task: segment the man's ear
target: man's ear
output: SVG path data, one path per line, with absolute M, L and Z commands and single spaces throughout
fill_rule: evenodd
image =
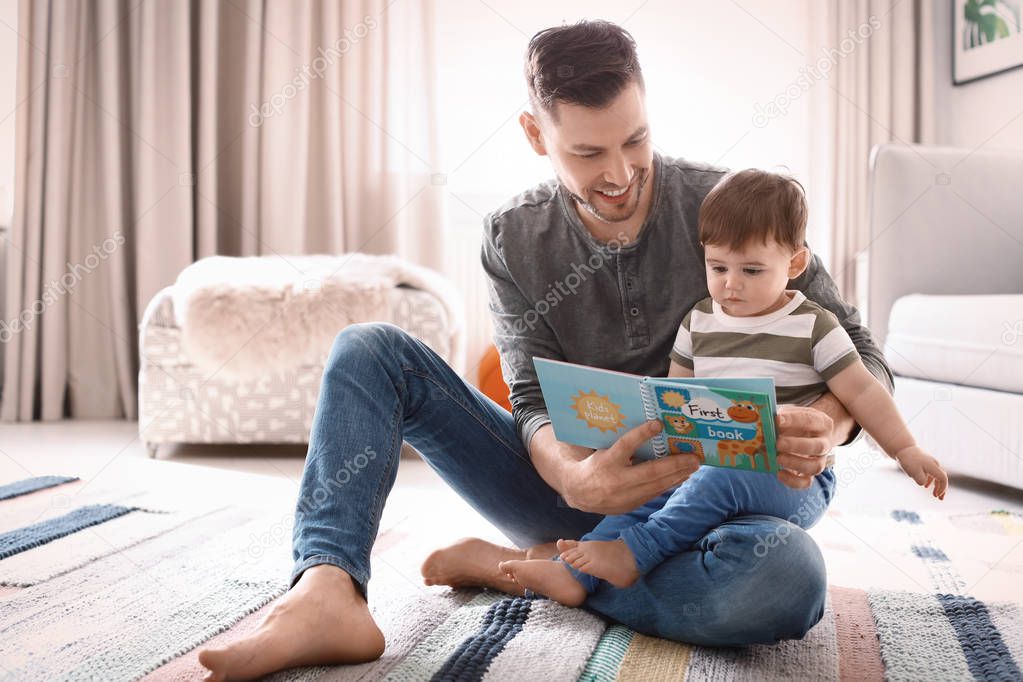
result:
M 807 269 L 811 256 L 810 251 L 806 246 L 802 246 L 791 256 L 788 272 L 788 277 L 790 280 L 798 277 Z
M 545 156 L 547 152 L 543 137 L 543 132 L 541 128 L 539 120 L 531 113 L 527 111 L 523 111 L 519 118 L 519 122 L 525 133 L 528 141 L 530 145 L 538 155 Z

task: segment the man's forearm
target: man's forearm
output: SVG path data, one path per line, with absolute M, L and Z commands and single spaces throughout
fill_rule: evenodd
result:
M 816 401 L 810 407 L 826 414 L 831 417 L 833 423 L 832 436 L 832 446 L 838 446 L 846 444 L 858 431 L 858 426 L 841 402 L 831 392 L 826 392 Z

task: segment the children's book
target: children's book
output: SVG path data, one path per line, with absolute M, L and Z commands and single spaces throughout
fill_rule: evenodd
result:
M 608 448 L 627 431 L 649 420 L 660 420 L 664 428 L 635 452 L 636 459 L 651 459 L 679 453 L 694 453 L 707 465 L 771 473 L 777 471 L 775 417 L 777 409 L 773 378 L 653 378 L 535 357 L 534 361 L 543 395 L 557 440 L 596 449 Z

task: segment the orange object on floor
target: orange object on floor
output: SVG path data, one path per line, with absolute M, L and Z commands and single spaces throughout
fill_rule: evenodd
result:
M 482 392 L 495 402 L 511 412 L 512 408 L 509 399 L 509 389 L 503 378 L 501 369 L 499 352 L 492 344 L 485 353 L 479 367 L 479 387 Z

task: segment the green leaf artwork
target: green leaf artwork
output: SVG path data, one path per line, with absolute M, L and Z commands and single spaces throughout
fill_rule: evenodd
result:
M 1020 8 L 1018 2 L 1010 2 L 1006 0 L 968 0 L 964 5 L 963 49 L 971 49 L 1000 39 L 1009 37 L 1011 33 L 1019 33 L 1021 29 L 1020 22 Z

